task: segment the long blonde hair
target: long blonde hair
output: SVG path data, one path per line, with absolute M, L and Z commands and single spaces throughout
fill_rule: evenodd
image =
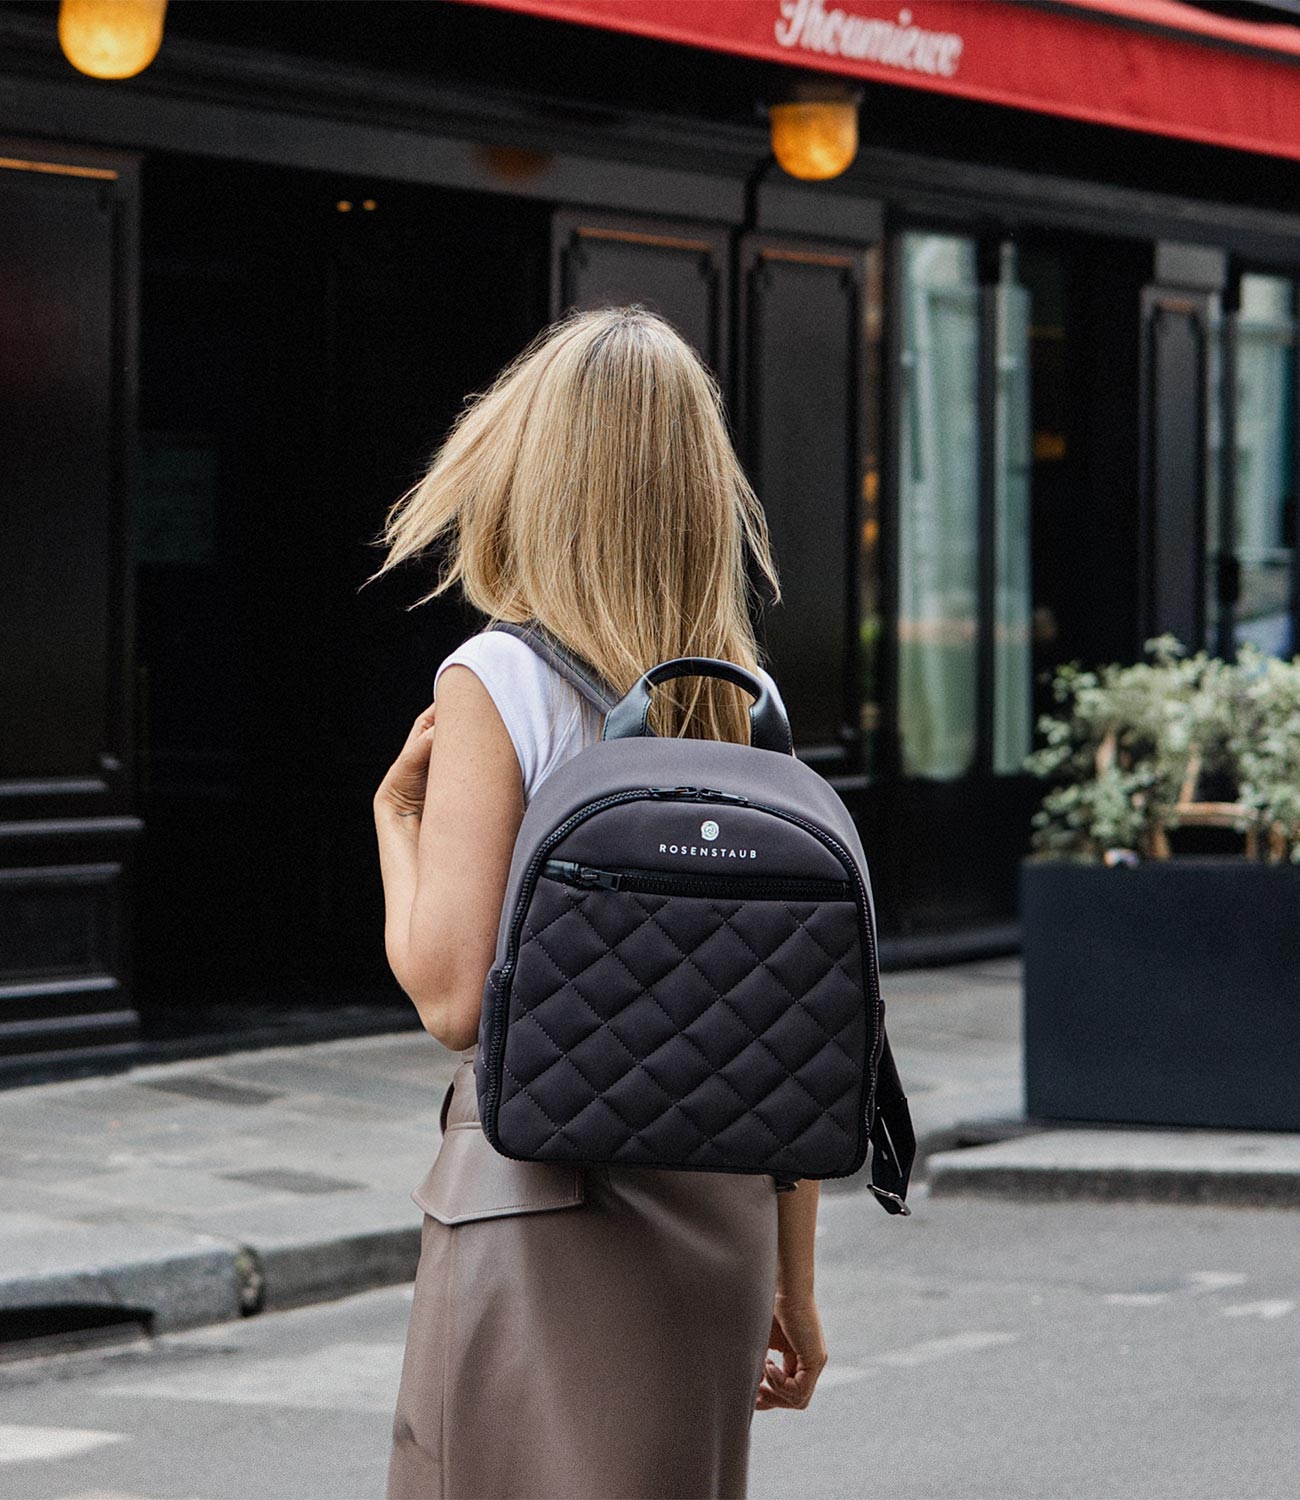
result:
M 539 333 L 482 393 L 470 396 L 423 477 L 391 506 L 376 544 L 388 550 L 373 579 L 445 542 L 447 551 L 435 585 L 410 608 L 431 601 L 459 582 L 464 596 L 490 622 L 536 620 L 593 665 L 622 694 L 652 664 L 684 654 L 721 657 L 753 670 L 759 657 L 748 608 L 754 592 L 746 551 L 778 602 L 780 594 L 764 513 L 729 441 L 718 383 L 683 338 L 661 317 L 637 305 L 573 311 Z M 650 726 L 658 734 L 746 741 L 749 696 L 715 679 L 687 678 L 663 685 L 653 695 Z

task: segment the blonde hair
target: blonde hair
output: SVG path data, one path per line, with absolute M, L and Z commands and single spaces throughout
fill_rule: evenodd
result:
M 443 542 L 447 551 L 434 587 L 410 607 L 429 602 L 455 585 L 488 622 L 536 620 L 594 666 L 620 694 L 657 661 L 681 655 L 717 656 L 754 670 L 759 656 L 748 607 L 754 594 L 746 552 L 778 602 L 780 594 L 765 517 L 729 440 L 718 383 L 686 342 L 666 320 L 636 305 L 572 312 L 538 334 L 482 393 L 470 396 L 423 477 L 391 506 L 376 542 L 388 552 L 370 581 Z M 650 726 L 658 734 L 747 741 L 749 695 L 717 679 L 683 678 L 654 690 Z

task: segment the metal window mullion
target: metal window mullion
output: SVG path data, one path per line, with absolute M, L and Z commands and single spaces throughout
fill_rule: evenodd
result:
M 1292 394 L 1292 436 L 1290 448 L 1290 469 L 1293 527 L 1291 554 L 1291 646 L 1293 654 L 1300 648 L 1300 278 L 1293 278 L 1291 284 L 1291 306 L 1294 323 L 1290 353 L 1293 377 Z
M 1220 448 L 1219 452 L 1217 546 L 1215 581 L 1218 626 L 1216 631 L 1215 654 L 1227 660 L 1236 657 L 1236 628 L 1240 589 L 1240 566 L 1237 541 L 1237 410 L 1240 309 L 1240 268 L 1233 267 L 1221 298 L 1220 315 L 1219 389 L 1206 392 L 1206 401 L 1219 401 Z
M 993 775 L 996 702 L 996 645 L 995 636 L 998 559 L 997 554 L 998 372 L 998 282 L 1000 275 L 1000 241 L 986 240 L 979 243 L 979 317 L 977 421 L 978 425 L 976 667 L 976 743 L 971 772 L 986 777 Z
M 900 569 L 902 555 L 900 513 L 902 488 L 901 465 L 909 460 L 900 447 L 903 388 L 903 299 L 907 292 L 904 273 L 903 230 L 890 233 L 885 240 L 882 347 L 883 437 L 880 446 L 880 493 L 881 639 L 878 654 L 879 676 L 877 690 L 880 717 L 876 750 L 880 775 L 896 780 L 902 777 L 903 763 L 899 682 L 899 613 L 901 597 Z

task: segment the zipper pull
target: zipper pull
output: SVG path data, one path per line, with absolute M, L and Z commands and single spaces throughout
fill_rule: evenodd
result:
M 683 785 L 673 787 L 663 786 L 647 788 L 651 795 L 657 797 L 672 797 L 693 798 L 697 797 L 701 789 L 696 787 Z
M 738 805 L 748 805 L 748 799 L 742 795 L 711 788 L 698 788 L 699 798 L 703 800 L 718 801 Z
M 568 884 L 583 888 L 598 887 L 611 890 L 619 890 L 622 877 L 618 873 L 581 865 L 575 861 L 552 859 L 545 862 L 543 873 L 552 878 L 556 878 Z

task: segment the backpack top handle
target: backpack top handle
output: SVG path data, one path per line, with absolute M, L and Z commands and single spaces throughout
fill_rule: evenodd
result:
M 495 621 L 489 628 L 516 636 L 545 660 L 604 716 L 601 739 L 649 737 L 650 691 L 654 686 L 680 676 L 703 675 L 721 678 L 749 693 L 755 700 L 750 710 L 751 746 L 789 755 L 793 752 L 792 734 L 782 705 L 774 699 L 761 678 L 733 663 L 716 658 L 687 656 L 670 659 L 647 670 L 622 699 L 595 669 L 537 621 L 520 622 Z
M 791 731 L 782 707 L 774 698 L 761 678 L 734 663 L 710 657 L 684 656 L 662 662 L 645 672 L 606 716 L 601 737 L 608 740 L 649 736 L 651 732 L 648 727 L 651 688 L 678 677 L 695 675 L 714 677 L 729 682 L 750 694 L 755 700 L 749 711 L 752 747 L 789 755 L 793 748 Z

